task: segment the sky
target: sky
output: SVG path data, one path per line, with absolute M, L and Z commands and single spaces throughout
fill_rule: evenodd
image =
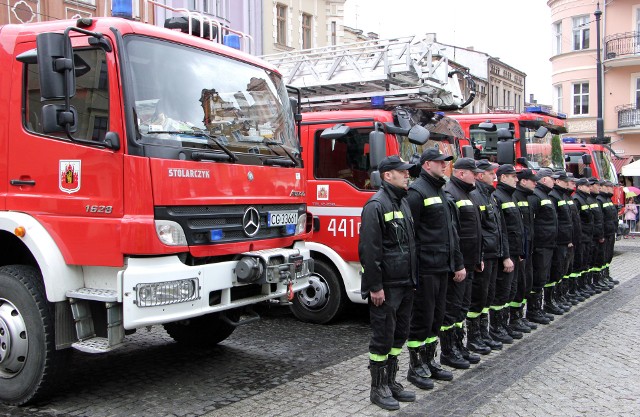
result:
M 345 4 L 345 25 L 368 32 L 377 32 L 382 39 L 436 32 L 438 42 L 461 47 L 472 47 L 491 56 L 500 58 L 502 62 L 526 73 L 525 98 L 528 102 L 530 94 L 534 94 L 538 104 L 552 104 L 551 65 L 549 59 L 551 55 L 551 14 L 546 0 L 376 0 L 347 0 Z

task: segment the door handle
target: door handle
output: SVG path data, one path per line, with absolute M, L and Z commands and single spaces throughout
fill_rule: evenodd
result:
M 35 180 L 24 180 L 12 179 L 11 181 L 10 179 L 10 184 L 14 186 L 33 186 L 36 184 Z

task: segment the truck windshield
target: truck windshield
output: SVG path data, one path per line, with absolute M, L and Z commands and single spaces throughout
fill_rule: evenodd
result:
M 609 154 L 603 151 L 597 151 L 593 150 L 593 158 L 597 167 L 600 176 L 598 177 L 602 180 L 606 180 L 610 181 L 615 184 L 618 183 L 617 179 L 617 175 L 616 171 Z
M 557 161 L 552 158 L 552 141 L 553 135 L 550 130 L 543 138 L 535 138 L 535 134 L 540 125 L 529 122 L 522 122 L 520 128 L 520 138 L 524 138 L 526 141 L 527 157 L 529 168 L 536 169 L 543 167 L 550 167 L 553 169 L 565 169 L 564 160 L 561 156 Z M 522 126 L 526 123 L 532 126 Z
M 209 52 L 186 46 L 149 38 L 136 36 L 125 39 L 130 73 L 138 140 L 147 148 L 147 154 L 176 159 L 191 155 L 190 151 L 201 151 L 207 149 L 215 153 L 234 153 L 234 159 L 244 163 L 261 163 L 261 156 L 299 159 L 300 153 L 295 131 L 295 124 L 286 89 L 279 75 L 268 70 Z
M 423 145 L 418 145 L 410 143 L 405 137 L 397 136 L 400 144 L 400 155 L 405 160 L 409 162 L 413 156 L 414 161 L 419 160 L 420 155 L 428 148 L 437 147 L 441 153 L 452 156 L 453 160 L 447 166 L 445 175 L 450 177 L 453 164 L 459 157 L 458 147 L 455 139 L 448 136 L 436 134 L 432 133 L 429 140 Z

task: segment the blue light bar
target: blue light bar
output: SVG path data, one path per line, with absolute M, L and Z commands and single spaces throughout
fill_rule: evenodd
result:
M 384 96 L 375 96 L 371 97 L 371 104 L 372 108 L 384 108 L 385 103 L 385 99 Z
M 561 119 L 565 119 L 567 118 L 566 114 L 554 112 L 542 106 L 526 106 L 524 112 L 527 113 L 532 113 L 551 116 L 554 117 Z
M 232 48 L 240 50 L 240 38 L 238 35 L 234 34 L 228 34 L 223 36 L 223 44 Z
M 216 241 L 221 240 L 224 236 L 224 234 L 222 230 L 216 229 L 210 231 L 210 240 L 212 241 Z
M 132 10 L 132 0 L 112 0 L 112 16 L 117 17 L 129 19 L 133 19 Z
M 562 140 L 563 143 L 577 143 L 577 138 L 573 137 L 563 137 Z
M 296 229 L 296 225 L 294 224 L 287 224 L 285 227 L 285 234 L 288 235 L 292 235 L 295 233 Z

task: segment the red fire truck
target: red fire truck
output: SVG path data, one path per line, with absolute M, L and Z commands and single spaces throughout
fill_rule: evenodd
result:
M 102 18 L 0 26 L 0 82 L 2 111 L 0 117 L 0 271 L 0 403 L 23 404 L 50 393 L 69 347 L 96 354 L 118 347 L 134 329 L 161 323 L 177 342 L 215 344 L 227 338 L 236 326 L 258 318 L 239 309 L 266 300 L 287 302 L 294 292 L 307 287 L 313 262 L 303 241 L 312 231 L 305 200 L 306 183 L 294 115 L 283 80 L 275 68 L 238 50 L 190 34 L 117 18 Z M 191 31 L 191 19 L 183 19 L 182 31 Z M 209 38 L 219 34 L 211 24 Z
M 380 40 L 280 54 L 264 57 L 280 68 L 285 79 L 302 90 L 303 117 L 301 139 L 308 179 L 306 195 L 309 210 L 313 215 L 314 234 L 307 244 L 314 259 L 315 271 L 310 280 L 311 286 L 298 293 L 293 301 L 292 310 L 298 319 L 316 323 L 328 323 L 339 315 L 348 302 L 363 303 L 360 291 L 360 267 L 358 253 L 361 208 L 375 191 L 379 177 L 375 170 L 378 161 L 386 155 L 402 154 L 407 160 L 415 154 L 419 155 L 426 146 L 439 146 L 443 152 L 457 155 L 461 145 L 454 138 L 464 135 L 458 123 L 438 111 L 462 108 L 472 101 L 473 91 L 466 100 L 462 96 L 456 73 L 448 72 L 446 57 L 431 49 L 429 43 L 417 38 L 402 38 L 391 40 Z
M 573 173 L 576 178 L 595 176 L 598 179 L 610 181 L 615 184 L 613 202 L 618 206 L 624 205 L 624 192 L 618 181 L 617 173 L 611 157 L 612 153 L 611 149 L 606 143 L 581 143 L 577 138 L 569 137 L 564 137 L 562 146 L 565 157 L 567 171 Z
M 525 167 L 535 169 L 542 167 L 564 168 L 557 162 L 552 161 L 551 154 L 551 141 L 552 135 L 566 133 L 566 115 L 553 113 L 541 107 L 526 107 L 524 113 L 451 114 L 448 115 L 459 122 L 464 132 L 464 137 L 469 139 L 477 159 L 485 158 L 501 164 L 508 163 L 513 164 L 518 168 Z

